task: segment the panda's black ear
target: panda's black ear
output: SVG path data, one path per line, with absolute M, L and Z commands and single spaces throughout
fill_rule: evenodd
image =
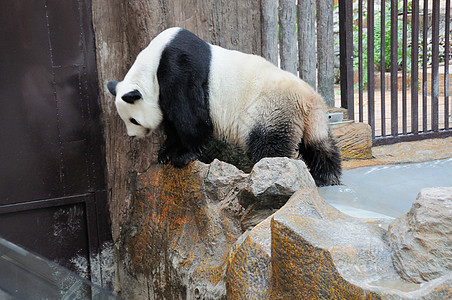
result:
M 110 81 L 107 83 L 107 87 L 108 89 L 112 95 L 116 96 L 116 87 L 118 83 L 118 81 Z
M 126 94 L 124 94 L 121 98 L 126 102 L 132 104 L 137 100 L 142 98 L 142 97 L 141 93 L 137 90 L 134 90 L 130 92 Z

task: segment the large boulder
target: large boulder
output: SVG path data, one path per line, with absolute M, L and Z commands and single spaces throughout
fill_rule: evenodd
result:
M 243 209 L 238 202 L 236 196 L 247 175 L 233 166 L 216 160 L 209 165 L 196 162 L 183 169 L 176 169 L 168 165 L 161 168 L 150 169 L 138 177 L 137 189 L 128 223 L 123 225 L 118 263 L 120 295 L 127 299 L 225 299 L 226 291 L 224 276 L 229 250 L 241 235 L 240 217 Z
M 426 188 L 421 190 L 411 208 L 408 212 L 395 220 L 390 224 L 388 232 L 388 239 L 393 249 L 392 255 L 395 266 L 401 277 L 407 280 L 419 283 L 432 280 L 447 274 L 452 273 L 452 187 L 439 187 L 437 188 Z
M 235 245 L 229 256 L 226 283 L 228 299 L 384 299 L 447 299 L 452 297 L 452 274 L 450 273 L 422 285 L 405 281 L 398 274 L 393 265 L 391 257 L 391 249 L 385 240 L 386 229 L 377 221 L 367 222 L 345 215 L 328 204 L 319 196 L 316 188 L 306 186 L 294 194 L 283 207 L 248 232 Z
M 136 192 L 128 222 L 121 228 L 121 243 L 118 248 L 118 292 L 126 299 L 325 299 L 335 298 L 440 299 L 451 298 L 452 274 L 445 275 L 422 285 L 402 280 L 392 264 L 391 250 L 384 238 L 386 230 L 376 222 L 367 222 L 345 215 L 331 206 L 320 197 L 311 175 L 302 161 L 284 158 L 262 159 L 249 174 L 218 160 L 208 164 L 196 162 L 183 169 L 175 169 L 169 166 L 151 168 L 137 177 Z

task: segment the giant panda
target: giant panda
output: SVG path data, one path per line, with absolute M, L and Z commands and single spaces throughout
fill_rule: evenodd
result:
M 307 165 L 317 185 L 333 185 L 340 184 L 341 167 L 340 156 L 329 131 L 326 106 L 320 95 L 315 92 L 308 84 L 289 72 L 284 71 L 259 56 L 229 50 L 207 43 L 192 33 L 182 28 L 171 28 L 162 32 L 137 56 L 136 60 L 121 82 L 111 80 L 107 85 L 108 89 L 115 97 L 115 104 L 119 115 L 125 123 L 128 135 L 142 138 L 161 125 L 167 137 L 158 154 L 158 161 L 164 164 L 170 162 L 174 166 L 179 168 L 200 157 L 213 137 L 217 137 L 239 146 L 246 150 L 254 163 L 265 157 L 301 157 Z

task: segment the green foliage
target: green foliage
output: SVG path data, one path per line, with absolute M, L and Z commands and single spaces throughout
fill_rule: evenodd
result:
M 389 71 L 391 66 L 391 6 L 389 2 L 385 2 L 384 15 L 384 33 L 381 29 L 382 15 L 380 9 L 375 11 L 374 28 L 374 66 L 377 71 L 381 71 L 381 38 L 383 33 L 384 39 L 384 56 L 385 68 L 383 72 Z M 358 9 L 354 9 L 353 16 L 354 20 L 353 31 L 354 53 L 354 68 L 358 69 L 359 64 L 358 47 L 359 38 L 358 29 Z M 368 44 L 367 46 L 368 36 L 367 32 L 363 31 L 362 36 L 362 40 L 363 50 L 362 54 L 363 74 L 363 84 L 367 84 L 368 54 Z M 397 63 L 400 69 L 402 67 L 403 53 L 402 43 L 403 33 L 403 23 L 399 19 L 397 32 L 398 48 L 398 59 Z M 407 25 L 407 50 L 406 57 L 407 71 L 411 72 L 411 27 Z M 363 8 L 363 19 L 365 20 L 367 16 L 367 11 Z M 400 5 L 398 9 L 400 13 L 401 11 Z

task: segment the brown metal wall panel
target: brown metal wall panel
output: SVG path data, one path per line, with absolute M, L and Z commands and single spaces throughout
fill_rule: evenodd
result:
M 84 56 L 82 50 L 83 48 L 81 36 L 82 36 L 80 16 L 80 1 L 46 0 L 49 34 L 49 38 L 52 49 L 52 57 L 53 67 L 64 67 L 76 65 L 81 65 L 85 64 Z
M 96 69 L 94 39 L 91 21 L 91 9 L 89 0 L 58 1 L 54 0 L 39 1 L 38 0 L 0 1 L 0 37 L 2 41 L 0 60 L 0 146 L 0 235 L 10 240 L 60 263 L 87 278 L 91 276 L 104 286 L 111 289 L 111 278 L 103 278 L 101 262 L 95 259 L 111 242 L 106 189 L 104 145 Z
M 84 119 L 84 104 L 80 98 L 81 91 L 80 88 L 80 82 L 79 67 L 69 66 L 71 67 L 63 67 L 54 69 L 55 81 L 55 87 L 57 98 L 59 125 L 60 132 L 62 141 L 65 142 L 82 140 L 86 139 L 86 125 Z

